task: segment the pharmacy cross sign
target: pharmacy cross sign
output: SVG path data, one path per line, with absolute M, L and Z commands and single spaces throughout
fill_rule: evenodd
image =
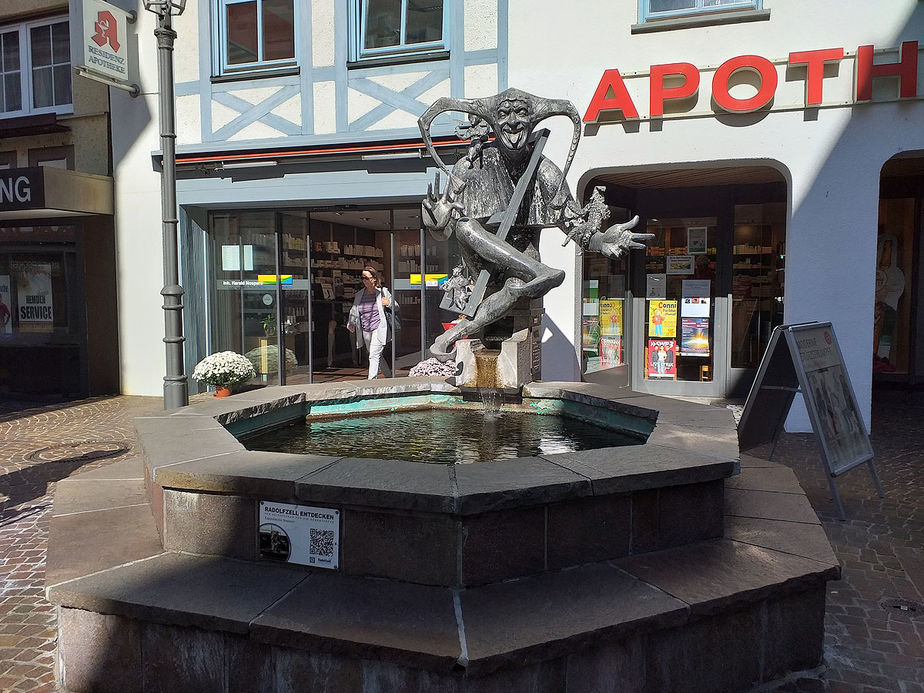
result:
M 116 53 L 120 50 L 120 44 L 118 40 L 118 24 L 111 12 L 105 10 L 98 12 L 98 17 L 95 24 L 96 32 L 91 38 L 98 46 L 103 47 L 108 43 Z

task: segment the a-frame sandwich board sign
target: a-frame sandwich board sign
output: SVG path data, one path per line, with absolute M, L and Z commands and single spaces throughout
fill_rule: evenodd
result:
M 832 495 L 841 519 L 845 519 L 844 509 L 835 483 L 835 477 L 867 462 L 879 496 L 885 495 L 873 460 L 873 451 L 831 322 L 812 322 L 777 326 L 774 330 L 745 404 L 738 429 L 740 450 L 745 451 L 765 443 L 773 443 L 781 431 L 792 402 L 797 392 L 801 392 L 818 442 Z

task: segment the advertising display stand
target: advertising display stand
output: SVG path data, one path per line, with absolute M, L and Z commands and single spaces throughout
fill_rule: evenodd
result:
M 866 462 L 881 498 L 884 494 L 873 460 L 874 454 L 834 332 L 831 322 L 811 322 L 791 325 L 781 325 L 775 328 L 746 401 L 738 429 L 740 450 L 744 451 L 766 443 L 774 443 L 782 429 L 791 404 L 797 392 L 801 392 L 821 451 L 829 485 L 841 520 L 846 518 L 835 482 L 836 477 Z

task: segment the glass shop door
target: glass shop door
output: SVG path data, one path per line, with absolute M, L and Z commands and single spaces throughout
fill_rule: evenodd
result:
M 719 269 L 722 246 L 716 216 L 649 219 L 646 232 L 655 236 L 646 243 L 642 292 L 633 302 L 633 323 L 636 355 L 632 372 L 634 387 L 655 394 L 715 397 L 724 396 L 727 352 L 726 340 L 728 301 L 717 285 L 721 276 Z

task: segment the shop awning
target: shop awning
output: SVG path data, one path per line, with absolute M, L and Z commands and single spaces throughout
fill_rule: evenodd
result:
M 0 170 L 0 220 L 27 218 L 46 218 L 113 214 L 113 178 L 49 167 L 31 167 Z

